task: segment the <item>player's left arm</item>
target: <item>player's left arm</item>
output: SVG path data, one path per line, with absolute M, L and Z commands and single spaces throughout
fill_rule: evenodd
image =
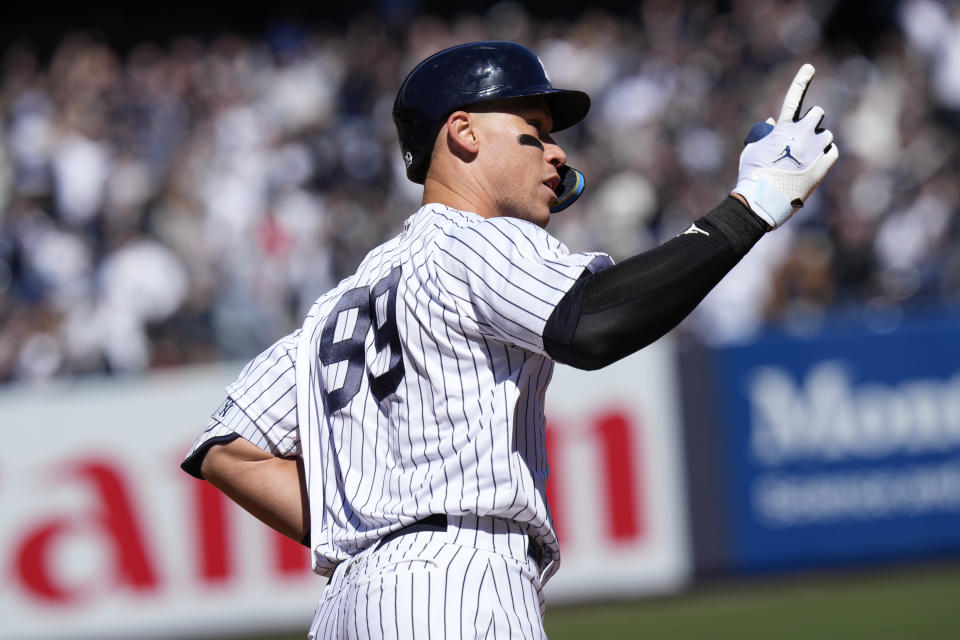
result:
M 235 382 L 227 387 L 227 397 L 211 416 L 207 429 L 198 437 L 181 465 L 183 470 L 194 477 L 208 481 L 261 521 L 283 534 L 305 544 L 309 521 L 296 408 L 295 352 L 300 330 L 280 339 L 246 365 Z
M 209 482 L 258 519 L 282 534 L 298 542 L 304 542 L 307 538 L 310 520 L 303 462 L 301 457 L 278 457 L 264 450 L 242 437 L 238 437 L 230 441 L 211 446 L 203 458 L 200 469 L 203 478 Z

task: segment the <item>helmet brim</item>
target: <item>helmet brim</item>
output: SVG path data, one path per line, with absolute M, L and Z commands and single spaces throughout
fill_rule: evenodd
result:
M 578 123 L 585 118 L 590 108 L 591 103 L 588 95 L 584 92 L 572 90 L 555 89 L 542 94 L 550 110 L 553 123 L 553 132 L 564 130 Z
M 466 103 L 458 108 L 467 110 L 471 107 L 492 102 L 505 103 L 526 98 L 539 97 L 543 98 L 551 114 L 553 125 L 551 132 L 561 131 L 575 125 L 585 118 L 591 106 L 590 98 L 586 93 L 574 90 L 559 89 L 551 87 L 534 87 L 527 91 L 515 92 L 509 95 L 498 95 L 490 99 Z

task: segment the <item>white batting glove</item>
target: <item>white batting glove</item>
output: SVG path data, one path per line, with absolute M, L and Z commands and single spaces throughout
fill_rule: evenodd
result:
M 838 158 L 838 148 L 833 143 L 833 134 L 828 130 L 818 129 L 825 114 L 821 107 L 813 106 L 801 119 L 800 110 L 804 96 L 816 70 L 811 64 L 804 64 L 797 73 L 786 95 L 778 121 L 770 118 L 765 122 L 755 124 L 745 138 L 745 147 L 740 157 L 738 181 L 732 192 L 744 197 L 752 211 L 773 228 L 780 226 L 799 208 L 822 180 Z

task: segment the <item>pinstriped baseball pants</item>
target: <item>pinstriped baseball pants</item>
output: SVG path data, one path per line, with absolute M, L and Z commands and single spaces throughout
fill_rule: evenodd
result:
M 502 639 L 546 640 L 542 622 L 544 609 L 539 568 L 526 552 L 526 536 L 516 532 L 491 534 L 488 526 L 479 539 L 475 530 L 451 525 L 447 531 L 421 531 L 400 536 L 380 546 L 368 549 L 338 566 L 324 592 L 308 636 L 315 640 L 345 640 L 430 639 L 439 640 Z

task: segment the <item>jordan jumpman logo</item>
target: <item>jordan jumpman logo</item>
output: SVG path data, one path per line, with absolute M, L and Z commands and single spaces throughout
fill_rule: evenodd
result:
M 773 165 L 780 161 L 788 158 L 794 162 L 799 168 L 803 164 L 793 156 L 791 152 L 791 147 L 789 143 L 781 153 L 779 157 L 773 161 Z

